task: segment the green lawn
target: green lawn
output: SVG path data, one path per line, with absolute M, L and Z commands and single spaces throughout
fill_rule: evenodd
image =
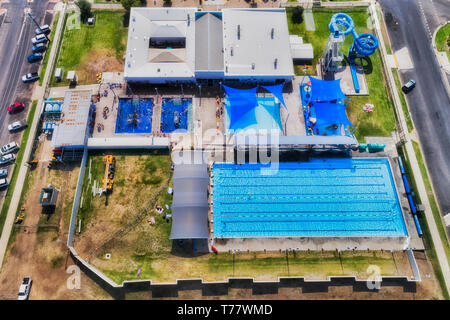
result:
M 445 51 L 449 59 L 450 59 L 450 23 L 449 23 L 444 26 L 444 27 L 440 28 L 436 35 L 436 39 L 435 39 L 437 51 Z
M 424 214 L 418 215 L 419 221 L 423 234 L 423 240 L 424 242 L 426 255 L 433 267 L 434 272 L 437 279 L 439 283 L 445 299 L 450 299 L 449 294 L 446 288 L 445 281 L 437 257 L 427 220 Z M 412 174 L 411 165 L 408 158 L 403 146 L 397 148 L 399 155 L 403 160 L 405 168 L 407 180 L 409 181 L 412 190 L 417 190 L 417 186 L 414 179 L 414 175 Z M 414 203 L 421 204 L 422 202 L 417 192 L 414 192 L 412 195 Z M 421 156 L 418 155 L 416 150 L 416 156 L 423 175 L 425 181 L 426 171 L 424 176 L 422 167 L 423 163 Z M 444 244 L 444 248 L 446 252 L 448 259 L 448 242 Z M 433 215 L 436 215 L 432 205 Z M 437 211 L 438 216 L 440 211 Z M 441 238 L 442 240 L 442 234 L 440 234 Z M 438 228 L 439 230 L 439 223 Z
M 64 35 L 57 61 L 56 66 L 63 69 L 63 79 L 69 70 L 76 70 L 79 84 L 88 84 L 96 82 L 96 74 L 99 72 L 114 71 L 123 72 L 123 56 L 126 50 L 127 28 L 123 27 L 123 18 L 124 12 L 120 11 L 108 11 L 94 11 L 96 22 L 94 26 L 89 26 L 86 24 L 81 24 L 81 29 L 68 29 L 68 24 L 66 24 Z M 67 81 L 64 80 L 58 84 L 53 76 L 51 85 L 68 85 Z
M 328 276 L 356 276 L 361 279 L 368 277 L 367 271 L 368 265 L 377 265 L 381 270 L 382 275 L 396 275 L 396 267 L 391 252 L 369 252 L 363 251 L 338 253 L 333 251 L 317 252 L 296 251 L 287 253 L 283 252 L 237 252 L 233 258 L 233 253 L 205 254 L 199 254 L 192 256 L 177 256 L 169 254 L 163 254 L 132 257 L 132 262 L 124 263 L 124 257 L 112 254 L 110 262 L 116 266 L 116 260 L 121 262 L 121 268 L 115 269 L 107 268 L 105 259 L 102 267 L 97 267 L 115 282 L 119 284 L 126 280 L 143 279 L 150 279 L 154 282 L 173 282 L 177 279 L 190 278 L 201 278 L 207 281 L 224 281 L 230 277 L 251 277 L 257 280 L 275 280 L 279 277 L 285 276 L 305 276 L 309 278 L 324 279 Z M 137 276 L 137 269 L 141 269 L 141 275 Z
M 384 22 L 384 18 L 383 18 L 381 10 L 379 6 L 376 7 L 376 9 L 379 22 L 380 21 L 382 36 L 383 34 L 384 42 L 387 54 L 392 54 L 392 50 L 390 45 L 386 26 Z
M 397 90 L 401 103 L 403 112 L 405 116 L 407 127 L 409 132 L 411 132 L 414 128 L 410 114 L 408 108 L 404 93 L 401 89 L 402 86 L 400 80 L 398 72 L 396 69 L 392 69 L 392 71 L 396 86 Z
M 50 41 L 44 57 L 42 69 L 41 68 L 40 74 L 39 85 L 41 86 L 43 81 L 46 70 L 47 65 L 51 50 L 53 44 L 53 40 L 55 35 L 57 23 L 59 18 L 60 12 L 57 12 L 54 18 L 53 23 L 51 28 Z
M 31 126 L 33 120 L 37 105 L 37 100 L 34 100 L 30 108 L 27 118 L 28 127 L 25 130 L 23 134 L 21 139 L 19 152 L 16 155 L 16 159 L 15 163 L 12 167 L 13 173 L 9 182 L 10 182 L 4 201 L 0 214 L 0 234 L 2 233 L 3 229 L 10 203 L 17 179 L 20 167 L 24 154 L 29 135 L 30 134 Z M 11 167 L 7 169 L 11 171 Z
M 369 96 L 351 96 L 347 111 L 350 121 L 357 127 L 354 133 L 359 142 L 363 142 L 365 136 L 390 136 L 391 132 L 395 129 L 395 120 L 391 102 L 389 97 L 384 78 L 381 57 L 378 49 L 367 61 L 362 61 L 366 71 L 366 79 L 369 90 Z M 315 66 L 321 56 L 327 41 L 330 34 L 328 27 L 329 22 L 333 14 L 343 11 L 351 16 L 355 24 L 357 33 L 369 32 L 373 34 L 373 30 L 369 28 L 368 23 L 369 15 L 366 8 L 342 9 L 334 9 L 315 8 L 313 11 L 316 29 L 315 31 L 307 31 L 304 22 L 300 24 L 294 24 L 291 19 L 292 13 L 292 8 L 287 8 L 288 26 L 290 34 L 296 34 L 302 37 L 305 43 L 312 43 L 314 50 L 314 57 L 311 68 L 306 72 L 309 74 L 316 74 Z M 345 41 L 343 48 L 344 53 L 347 53 L 353 40 L 352 36 L 348 36 Z M 367 103 L 372 103 L 375 107 L 373 113 L 367 113 L 363 111 L 363 106 Z M 302 70 L 296 66 L 296 75 L 304 74 Z
M 436 200 L 433 193 L 432 188 L 431 182 L 427 172 L 420 148 L 419 143 L 412 141 L 413 146 L 423 179 L 434 218 L 447 256 L 448 261 L 450 262 L 450 246 L 445 229 Z

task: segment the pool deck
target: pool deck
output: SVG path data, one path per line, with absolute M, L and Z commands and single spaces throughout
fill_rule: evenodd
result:
M 240 238 L 214 239 L 212 244 L 220 251 L 232 251 L 297 250 L 386 250 L 395 251 L 402 250 L 409 248 L 417 250 L 424 250 L 424 245 L 422 239 L 418 236 L 413 217 L 410 212 L 409 204 L 406 196 L 406 192 L 403 185 L 400 169 L 396 160 L 398 155 L 395 146 L 395 136 L 391 137 L 373 137 L 367 138 L 367 143 L 385 143 L 386 147 L 384 152 L 372 153 L 355 151 L 350 155 L 354 158 L 385 158 L 389 159 L 390 168 L 396 189 L 406 228 L 408 232 L 408 238 L 402 237 L 290 237 L 268 238 Z M 213 232 L 210 233 L 211 239 L 214 238 Z M 209 197 L 210 205 L 212 202 L 212 196 Z M 213 230 L 212 223 L 210 223 L 210 230 Z M 210 212 L 210 222 L 212 217 Z
M 97 104 L 97 113 L 96 122 L 92 138 L 100 138 L 137 137 L 142 138 L 149 137 L 169 137 L 172 143 L 173 149 L 190 148 L 194 145 L 197 148 L 215 149 L 224 145 L 226 141 L 230 140 L 231 136 L 226 134 L 225 121 L 225 111 L 220 115 L 223 98 L 219 98 L 219 104 L 217 104 L 216 96 L 201 97 L 195 93 L 187 94 L 183 96 L 192 98 L 192 108 L 193 112 L 192 119 L 193 134 L 165 134 L 160 132 L 160 125 L 155 125 L 161 123 L 161 98 L 181 98 L 182 94 L 167 94 L 165 93 L 161 96 L 157 96 L 154 89 L 148 89 L 148 93 L 154 94 L 139 94 L 139 98 L 152 98 L 154 102 L 151 133 L 115 133 L 118 107 L 118 100 L 113 99 L 115 95 L 121 98 L 132 98 L 137 96 L 127 95 L 125 82 L 121 82 L 117 79 L 113 79 L 118 83 L 122 83 L 122 88 L 113 88 L 114 92 L 105 84 L 101 84 L 100 91 L 102 94 L 105 90 L 109 93 L 106 97 L 102 96 Z M 303 115 L 300 109 L 300 94 L 298 84 L 302 77 L 298 77 L 294 80 L 293 87 L 293 92 L 283 94 L 287 109 L 283 107 L 280 108 L 280 116 L 284 135 L 295 135 L 302 136 L 306 135 L 305 130 Z M 103 119 L 102 112 L 105 105 L 110 109 L 107 119 Z M 98 131 L 97 126 L 98 122 L 101 126 L 102 130 Z M 230 146 L 228 151 L 233 150 Z M 164 91 L 160 89 L 160 93 Z M 220 117 L 216 117 L 218 113 Z

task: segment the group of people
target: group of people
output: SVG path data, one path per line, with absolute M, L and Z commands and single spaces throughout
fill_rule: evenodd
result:
M 97 128 L 99 133 L 101 130 L 104 130 L 104 125 L 101 123 L 97 123 Z

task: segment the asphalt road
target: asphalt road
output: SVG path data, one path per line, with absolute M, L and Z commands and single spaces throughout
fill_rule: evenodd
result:
M 410 79 L 417 80 L 416 88 L 407 95 L 407 100 L 410 108 L 411 116 L 421 143 L 439 206 L 443 214 L 450 212 L 450 98 L 441 77 L 440 67 L 432 48 L 432 34 L 440 24 L 450 19 L 450 6 L 448 0 L 378 0 L 382 6 L 392 46 L 394 52 L 404 47 L 408 48 L 415 69 L 399 71 L 403 84 Z M 446 228 L 449 233 L 450 228 Z
M 31 38 L 34 37 L 35 24 L 25 13 L 25 8 L 28 7 L 38 23 L 50 22 L 52 15 L 46 13 L 48 0 L 34 1 L 28 5 L 26 0 L 16 0 L 3 4 L 2 8 L 7 9 L 7 13 L 0 26 L 0 70 L 3 70 L 0 74 L 0 147 L 12 141 L 20 142 L 21 132 L 10 134 L 7 128 L 8 124 L 18 120 L 26 119 L 27 114 L 31 103 L 31 96 L 35 83 L 31 84 L 23 84 L 21 80 L 22 75 L 31 71 L 37 71 L 39 67 L 39 63 L 29 64 L 26 59 L 31 52 Z M 11 104 L 17 102 L 23 102 L 25 106 L 25 110 L 19 113 L 11 115 L 7 113 L 7 107 Z M 5 189 L 0 192 L 0 197 L 5 193 Z M 13 168 L 9 165 L 8 169 Z

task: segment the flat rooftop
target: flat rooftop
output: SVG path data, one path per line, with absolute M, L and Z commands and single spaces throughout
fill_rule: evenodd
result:
M 125 61 L 124 78 L 131 80 L 139 80 L 143 78 L 162 78 L 166 77 L 185 78 L 185 79 L 194 78 L 195 60 L 195 23 L 194 23 L 196 8 L 139 8 L 131 7 L 128 36 L 127 49 Z M 172 48 L 150 49 L 150 38 L 161 39 L 184 39 L 185 43 L 185 48 L 181 49 Z
M 223 37 L 225 76 L 251 75 L 256 76 L 281 75 L 289 76 L 294 74 L 287 21 L 285 9 L 260 9 L 231 8 L 222 10 L 223 14 Z
M 79 148 L 84 146 L 85 142 L 85 138 L 89 115 L 89 111 L 91 104 L 91 98 L 92 94 L 91 90 L 67 90 L 65 93 L 61 114 L 61 123 L 55 128 L 52 139 L 52 147 L 75 147 Z
M 256 9 L 236 8 L 225 8 L 220 11 L 200 11 L 196 8 L 131 8 L 124 76 L 126 80 L 158 82 L 173 81 L 192 81 L 197 78 L 214 79 L 236 79 L 257 77 L 286 79 L 295 77 L 285 8 Z

